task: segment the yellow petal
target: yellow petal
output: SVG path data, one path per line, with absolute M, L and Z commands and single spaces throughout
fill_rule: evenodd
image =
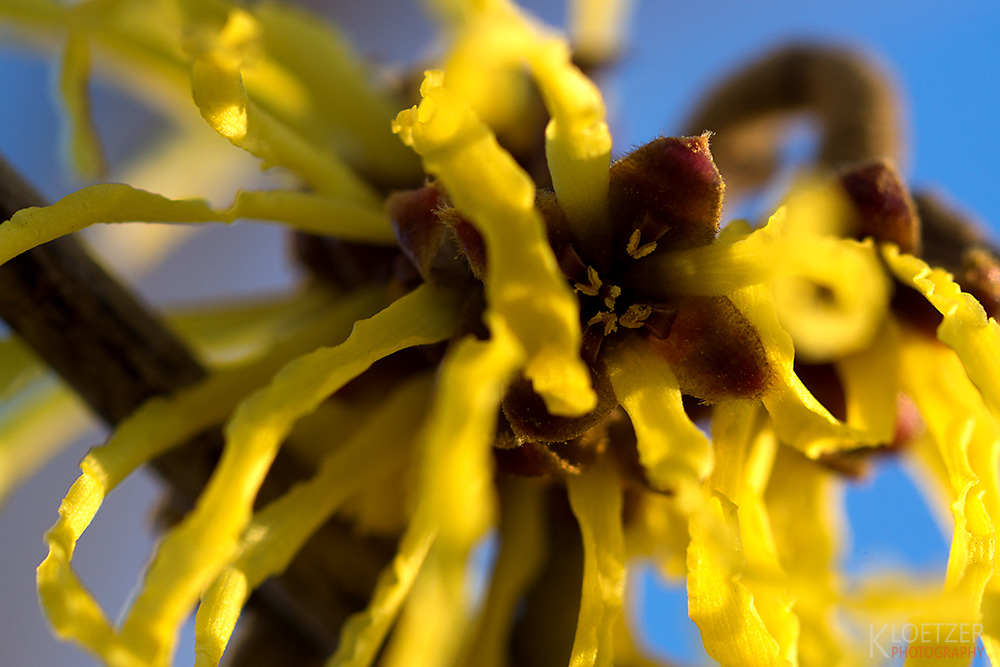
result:
M 234 9 L 229 12 L 226 24 L 218 33 L 190 40 L 188 50 L 195 59 L 192 69 L 192 90 L 196 104 L 209 125 L 232 143 L 260 158 L 266 166 L 280 166 L 288 168 L 319 193 L 332 197 L 349 199 L 363 203 L 376 204 L 379 199 L 377 193 L 333 153 L 321 149 L 258 106 L 249 97 L 241 76 L 245 43 L 254 41 L 258 27 L 252 17 L 243 10 Z
M 608 667 L 614 664 L 613 635 L 622 607 L 625 590 L 626 558 L 622 525 L 622 492 L 618 474 L 609 461 L 605 460 L 579 475 L 571 476 L 566 480 L 570 503 L 580 527 L 583 541 L 584 559 L 583 589 L 580 609 L 570 662 L 571 667 Z
M 373 311 L 385 298 L 380 290 L 371 290 L 346 298 L 325 317 L 311 323 L 252 364 L 214 373 L 204 381 L 173 396 L 151 399 L 120 425 L 108 443 L 91 451 L 81 464 L 82 473 L 60 506 L 58 521 L 46 535 L 49 553 L 38 569 L 39 595 L 43 610 L 59 636 L 73 640 L 109 661 L 116 655 L 132 654 L 114 633 L 100 607 L 79 581 L 71 566 L 72 555 L 79 537 L 89 525 L 107 494 L 138 466 L 216 424 L 220 424 L 242 398 L 269 379 L 287 361 L 325 341 L 342 339 L 356 320 Z
M 237 194 L 234 204 L 226 213 L 227 219 L 246 218 L 283 222 L 298 230 L 319 235 L 335 236 L 351 241 L 392 245 L 396 244 L 396 238 L 387 214 L 381 206 L 298 191 L 269 190 L 265 191 L 242 191 Z
M 393 137 L 389 122 L 399 107 L 374 86 L 368 68 L 353 51 L 347 39 L 336 26 L 320 17 L 294 7 L 267 1 L 254 7 L 254 14 L 261 26 L 261 43 L 269 58 L 285 69 L 308 97 L 308 111 L 297 118 L 286 116 L 287 122 L 298 121 L 295 126 L 304 132 L 310 129 L 330 128 L 339 156 L 390 182 L 403 183 L 418 181 L 420 177 L 419 162 Z M 258 82 L 252 68 L 247 77 L 247 86 L 252 99 L 258 99 L 272 90 L 267 80 Z M 313 135 L 324 136 L 314 130 Z
M 241 403 L 226 430 L 226 444 L 220 462 L 192 513 L 165 536 L 145 577 L 143 587 L 121 625 L 122 641 L 140 657 L 160 664 L 172 653 L 177 630 L 199 595 L 232 556 L 240 534 L 249 522 L 256 493 L 280 446 L 296 420 L 314 410 L 316 406 L 379 359 L 405 348 L 445 340 L 454 330 L 456 315 L 452 302 L 425 285 L 397 301 L 371 319 L 356 323 L 350 337 L 337 347 L 319 349 L 286 365 L 269 385 Z
M 936 443 L 950 478 L 955 525 L 944 592 L 954 601 L 947 606 L 948 614 L 933 609 L 914 620 L 918 623 L 944 622 L 972 624 L 982 620 L 980 607 L 984 591 L 995 570 L 995 519 L 999 518 L 995 512 L 1000 502 L 1000 472 L 996 464 L 1000 451 L 1000 426 L 972 383 L 955 351 L 910 333 L 902 340 L 901 361 L 903 388 L 919 408 L 931 436 Z M 933 636 L 930 641 L 919 641 L 914 644 L 927 650 L 941 645 Z M 931 664 L 932 658 L 910 660 L 907 664 Z M 991 626 L 985 630 L 995 637 L 1000 626 Z M 967 648 L 975 647 L 974 637 Z M 952 664 L 967 664 L 958 659 Z
M 405 461 L 405 450 L 423 415 L 424 400 L 430 388 L 430 377 L 419 376 L 396 389 L 353 437 L 326 457 L 311 480 L 298 485 L 257 513 L 245 532 L 239 546 L 239 556 L 215 581 L 203 595 L 196 618 L 196 667 L 217 665 L 228 642 L 242 608 L 250 594 L 267 578 L 284 571 L 303 545 L 348 497 L 383 478 Z
M 578 304 L 558 269 L 540 216 L 534 207 L 535 189 L 529 177 L 497 143 L 495 137 L 462 100 L 441 85 L 442 72 L 429 72 L 421 88 L 423 99 L 419 107 L 399 113 L 394 128 L 423 158 L 425 169 L 442 181 L 455 203 L 485 237 L 487 253 L 486 293 L 490 311 L 508 326 L 528 353 L 525 373 L 554 415 L 580 415 L 596 406 L 596 395 L 590 385 L 589 372 L 579 356 L 581 341 Z
M 386 664 L 399 667 L 417 664 L 429 666 L 450 664 L 460 650 L 468 621 L 466 579 L 468 556 L 476 542 L 481 539 L 493 520 L 494 508 L 492 444 L 494 439 L 498 409 L 504 387 L 523 360 L 524 350 L 500 320 L 491 321 L 491 339 L 482 342 L 469 337 L 457 343 L 442 364 L 440 381 L 431 412 L 420 436 L 423 449 L 422 477 L 414 522 L 437 527 L 437 539 L 431 549 L 386 657 Z
M 742 289 L 730 295 L 731 300 L 749 319 L 760 337 L 773 371 L 771 384 L 761 399 L 769 413 L 779 440 L 805 452 L 810 456 L 844 447 L 854 447 L 862 436 L 836 420 L 822 404 L 812 395 L 794 372 L 794 346 L 790 336 L 780 325 L 773 296 L 767 286 L 760 285 Z
M 838 359 L 835 363 L 837 373 L 843 386 L 846 412 L 845 420 L 848 426 L 864 434 L 867 442 L 891 444 L 895 436 L 897 401 L 899 389 L 899 332 L 895 322 L 890 318 L 884 321 L 882 327 L 864 350 Z
M 653 255 L 644 259 L 628 276 L 631 283 L 656 285 L 656 290 L 667 295 L 726 296 L 739 289 L 768 282 L 787 268 L 780 260 L 782 256 L 782 231 L 785 224 L 785 208 L 780 208 L 764 227 L 748 233 L 743 225 L 731 224 L 715 243 L 684 250 Z
M 70 194 L 49 207 L 32 207 L 20 210 L 8 221 L 0 225 L 0 264 L 32 248 L 54 239 L 99 223 L 144 222 L 231 222 L 239 217 L 273 220 L 307 232 L 335 236 L 362 242 L 390 244 L 396 241 L 387 217 L 380 206 L 314 194 L 287 191 L 239 192 L 233 206 L 223 211 L 214 210 L 203 200 L 174 200 L 122 184 L 101 184 L 88 187 Z
M 107 223 L 140 221 L 149 222 L 201 222 L 221 220 L 221 216 L 201 200 L 171 200 L 161 196 L 120 184 L 103 184 L 88 187 L 60 199 L 57 203 L 47 207 L 33 207 L 20 210 L 8 221 L 0 225 L 0 264 L 36 246 L 96 223 Z
M 798 643 L 798 659 L 802 667 L 824 667 L 828 665 L 846 665 L 869 648 L 852 641 L 842 623 L 836 601 L 840 593 L 840 580 L 836 567 L 842 546 L 840 537 L 843 533 L 843 484 L 831 471 L 788 448 L 780 447 L 777 453 L 765 497 L 776 549 L 783 567 L 789 577 L 795 598 L 795 611 L 800 623 Z
M 436 534 L 436 530 L 425 522 L 412 521 L 401 539 L 397 553 L 392 562 L 380 575 L 366 609 L 350 617 L 343 626 L 337 650 L 326 663 L 326 667 L 368 667 L 373 661 L 398 614 L 422 566 Z
M 792 663 L 782 655 L 782 648 L 769 632 L 755 606 L 753 595 L 740 579 L 745 566 L 739 540 L 740 529 L 736 506 L 721 493 L 706 495 L 703 510 L 691 518 L 691 540 L 687 555 L 689 616 L 698 625 L 706 651 L 724 667 L 789 667 Z
M 88 40 L 83 30 L 70 28 L 62 58 L 59 80 L 59 90 L 66 113 L 68 141 L 73 166 L 79 175 L 87 179 L 95 178 L 103 174 L 106 168 L 102 149 L 92 118 L 88 86 L 90 67 L 90 56 Z
M 861 243 L 848 239 L 797 234 L 788 239 L 782 259 L 788 264 L 789 274 L 778 279 L 773 286 L 781 324 L 794 340 L 796 352 L 802 359 L 815 363 L 828 361 L 866 349 L 885 320 L 888 308 L 891 285 L 871 240 Z
M 709 440 L 688 417 L 683 406 L 678 382 L 667 362 L 640 337 L 634 337 L 607 349 L 603 357 L 607 365 L 608 375 L 618 401 L 630 418 L 637 437 L 637 446 L 641 462 L 651 483 L 658 488 L 673 491 L 683 503 L 713 469 L 713 453 Z
M 526 63 L 535 79 L 551 118 L 546 129 L 546 156 L 555 191 L 575 237 L 591 245 L 608 239 L 610 232 L 606 221 L 612 139 L 605 119 L 606 113 L 600 91 L 573 63 L 566 39 L 552 36 L 511 3 L 504 1 L 468 3 L 463 31 L 445 66 L 447 86 L 466 100 L 478 116 L 501 132 L 510 123 L 523 124 L 526 101 L 519 100 L 517 95 L 520 69 Z
M 716 406 L 713 419 L 713 440 L 718 461 L 709 481 L 711 488 L 737 503 L 739 538 L 747 573 L 753 573 L 742 582 L 752 597 L 753 607 L 759 615 L 767 632 L 778 644 L 778 653 L 789 661 L 795 661 L 799 628 L 798 619 L 791 609 L 794 599 L 789 590 L 787 578 L 779 560 L 763 495 L 768 484 L 778 444 L 770 430 L 765 427 L 767 421 L 759 407 L 747 401 L 733 401 Z
M 1000 355 L 995 354 L 1000 347 L 1000 328 L 995 320 L 987 317 L 985 311 L 972 295 L 961 291 L 960 287 L 948 273 L 940 269 L 932 269 L 924 262 L 918 258 L 900 253 L 896 247 L 890 245 L 883 248 L 883 256 L 898 279 L 920 291 L 944 317 L 938 329 L 938 338 L 957 352 L 969 376 L 980 392 L 993 414 L 1000 417 Z

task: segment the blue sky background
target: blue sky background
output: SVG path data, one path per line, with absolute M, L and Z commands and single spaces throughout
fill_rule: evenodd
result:
M 986 224 L 1000 224 L 1000 134 L 997 121 L 1000 97 L 1000 3 L 844 0 L 837 2 L 666 2 L 647 0 L 636 7 L 630 52 L 607 87 L 618 152 L 662 133 L 676 133 L 700 91 L 743 60 L 793 39 L 852 45 L 873 54 L 892 72 L 905 98 L 909 128 L 909 158 L 904 170 L 913 185 L 940 187 Z M 0 665 L 86 665 L 92 663 L 75 649 L 52 641 L 37 609 L 33 584 L 34 568 L 44 555 L 41 535 L 53 520 L 58 502 L 75 478 L 77 461 L 101 436 L 95 431 L 49 465 L 41 475 L 8 500 L 0 521 Z M 847 499 L 854 539 L 846 561 L 853 572 L 891 563 L 942 573 L 948 547 L 898 465 L 888 462 L 871 478 L 852 486 Z M 6 91 L 0 127 L 0 149 L 52 198 L 76 187 L 59 164 L 57 118 L 49 98 L 51 73 L 47 61 L 2 39 L 0 43 L 0 90 Z M 175 303 L 204 293 L 209 282 L 218 290 L 259 291 L 288 280 L 278 233 L 258 227 L 235 234 L 220 228 L 190 249 L 191 266 L 155 272 L 140 285 L 150 299 Z M 128 595 L 152 546 L 146 527 L 156 485 L 141 475 L 116 492 L 81 542 L 78 564 L 84 581 L 93 584 L 106 608 L 119 608 Z M 363 2 L 326 3 L 330 12 L 349 24 L 361 51 L 381 61 L 407 62 L 428 49 L 430 27 L 411 3 L 396 0 L 393 11 L 375 17 Z M 688 658 L 699 644 L 696 632 L 687 620 L 683 591 L 666 589 L 652 575 L 643 572 L 642 621 L 653 649 L 664 655 Z M 126 155 L 142 136 L 143 122 L 130 120 L 132 107 L 123 96 L 103 90 L 97 99 L 103 134 L 113 155 Z M 231 257 L 253 257 L 254 270 L 220 285 L 214 258 L 225 251 Z M 562 2 L 527 3 L 550 23 L 562 23 Z M 176 664 L 190 664 L 190 652 L 184 646 Z M 128 526 L 128 540 L 122 539 L 122 526 Z

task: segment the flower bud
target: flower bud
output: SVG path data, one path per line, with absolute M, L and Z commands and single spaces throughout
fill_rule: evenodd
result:
M 610 208 L 616 230 L 616 246 L 627 244 L 633 232 L 638 229 L 641 233 L 639 244 L 655 242 L 662 248 L 679 249 L 709 244 L 718 233 L 723 198 L 724 184 L 710 152 L 708 142 L 709 133 L 695 137 L 671 138 L 662 137 L 645 144 L 612 165 L 610 180 Z

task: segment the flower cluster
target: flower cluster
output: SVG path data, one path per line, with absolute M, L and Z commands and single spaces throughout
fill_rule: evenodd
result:
M 196 609 L 196 666 L 218 665 L 252 593 L 260 616 L 281 615 L 298 631 L 287 664 L 316 653 L 330 665 L 648 665 L 623 613 L 630 564 L 645 558 L 687 585 L 689 611 L 709 656 L 726 666 L 864 664 L 870 653 L 861 623 L 974 626 L 957 647 L 924 635 L 910 637 L 907 655 L 974 655 L 977 641 L 1000 662 L 1000 586 L 994 524 L 1000 517 L 1000 332 L 992 316 L 1000 303 L 1000 261 L 969 225 L 931 198 L 913 197 L 893 165 L 896 126 L 877 75 L 850 53 L 798 47 L 780 51 L 720 85 L 695 115 L 689 137 L 659 137 L 615 159 L 601 91 L 586 74 L 616 54 L 624 8 L 618 2 L 578 1 L 573 45 L 507 0 L 455 0 L 433 3 L 442 25 L 443 54 L 415 85 L 388 92 L 376 86 L 335 28 L 284 4 L 181 0 L 92 0 L 68 6 L 51 0 L 23 0 L 0 7 L 0 15 L 62 45 L 61 85 L 76 166 L 92 175 L 103 165 L 86 94 L 91 52 L 108 55 L 151 87 L 191 98 L 202 120 L 234 146 L 295 177 L 292 188 L 239 191 L 230 207 L 164 197 L 123 184 L 93 184 L 49 206 L 22 208 L 0 226 L 0 263 L 14 262 L 54 239 L 97 223 L 266 221 L 288 226 L 309 279 L 300 289 L 269 305 L 227 307 L 173 323 L 200 360 L 126 409 L 112 409 L 88 384 L 66 377 L 114 427 L 110 440 L 89 452 L 46 540 L 50 552 L 38 570 L 39 600 L 54 631 L 114 667 L 169 665 L 182 623 Z M 900 579 L 856 582 L 838 569 L 840 489 L 877 452 L 909 457 L 934 481 L 934 503 L 952 509 L 954 532 L 946 577 L 936 588 Z M 190 510 L 167 529 L 121 622 L 113 624 L 73 569 L 74 548 L 109 493 L 140 466 L 155 461 L 176 487 L 194 489 Z M 765 225 L 722 220 L 723 200 L 771 179 L 776 139 L 754 125 L 762 114 L 786 110 L 812 112 L 822 120 L 820 154 Z M 60 393 L 32 391 L 41 364 L 13 337 L 0 348 L 0 392 L 17 398 L 0 423 L 13 432 L 21 417 L 59 410 Z M 472 595 L 469 555 L 491 534 L 499 546 L 483 597 Z M 0 454 L 17 463 L 34 443 L 12 437 L 0 443 Z M 145 353 L 122 344 L 107 363 Z M 158 349 L 161 343 L 141 336 L 128 345 Z M 251 647 L 280 631 L 264 624 Z M 106 372 L 83 363 L 80 376 Z M 247 648 L 233 662 L 254 660 Z

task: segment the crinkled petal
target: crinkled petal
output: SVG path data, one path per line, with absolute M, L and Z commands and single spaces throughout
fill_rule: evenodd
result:
M 468 620 L 466 574 L 468 556 L 476 542 L 481 539 L 493 520 L 494 508 L 492 445 L 502 390 L 524 359 L 524 349 L 500 320 L 492 320 L 489 341 L 478 341 L 470 337 L 459 342 L 445 358 L 433 406 L 420 438 L 423 448 L 422 479 L 414 522 L 437 527 L 437 539 L 430 551 L 386 656 L 386 664 L 392 666 L 417 665 L 449 665 L 460 650 Z
M 962 292 L 961 288 L 947 272 L 941 269 L 933 269 L 920 259 L 909 255 L 901 254 L 895 246 L 888 245 L 883 248 L 883 256 L 898 279 L 920 291 L 945 318 L 937 330 L 939 339 L 957 352 L 967 373 L 981 393 L 993 414 L 1000 417 L 1000 356 L 996 352 L 1000 347 L 1000 327 L 994 319 L 987 317 L 985 311 L 972 295 Z
M 71 561 L 77 541 L 92 520 L 106 495 L 137 467 L 213 425 L 222 423 L 244 396 L 267 381 L 286 362 L 326 341 L 343 339 L 356 320 L 370 313 L 385 301 L 381 290 L 370 290 L 343 299 L 330 313 L 279 345 L 250 365 L 215 372 L 204 381 L 172 396 L 150 399 L 120 425 L 108 443 L 91 451 L 81 464 L 82 473 L 60 506 L 59 519 L 46 535 L 50 553 L 38 569 L 39 598 L 43 609 L 58 636 L 74 641 L 110 661 L 114 655 L 125 656 L 130 653 L 121 644 L 100 608 L 72 570 Z
M 260 158 L 266 166 L 280 166 L 288 168 L 320 194 L 372 204 L 379 202 L 377 193 L 348 166 L 331 152 L 318 147 L 257 105 L 248 95 L 241 76 L 241 69 L 246 58 L 250 57 L 245 51 L 253 48 L 258 37 L 259 25 L 247 11 L 233 8 L 228 14 L 225 25 L 216 34 L 201 25 L 195 32 L 199 38 L 189 40 L 188 50 L 194 61 L 192 68 L 192 90 L 196 104 L 209 125 L 232 143 Z
M 430 388 L 429 376 L 419 376 L 395 390 L 360 431 L 324 459 L 316 473 L 309 481 L 295 486 L 283 496 L 257 513 L 245 532 L 239 547 L 240 555 L 206 591 L 198 610 L 196 624 L 196 667 L 203 667 L 219 663 L 242 608 L 251 592 L 269 577 L 283 572 L 308 539 L 338 508 L 346 498 L 383 478 L 406 460 L 405 451 L 422 418 L 425 398 Z
M 691 540 L 687 555 L 689 616 L 698 625 L 706 651 L 724 667 L 755 667 L 760 666 L 789 667 L 792 663 L 784 657 L 781 646 L 770 633 L 754 604 L 753 594 L 741 580 L 742 572 L 746 567 L 740 544 L 740 528 L 736 506 L 721 493 L 706 494 L 702 510 L 690 518 Z
M 759 407 L 747 401 L 733 401 L 715 407 L 713 422 L 713 439 L 717 461 L 709 483 L 712 488 L 737 504 L 739 539 L 748 575 L 743 582 L 752 597 L 752 603 L 767 631 L 779 645 L 779 654 L 791 662 L 795 660 L 799 628 L 798 618 L 792 611 L 793 597 L 789 591 L 787 578 L 779 560 L 770 522 L 763 495 L 769 481 L 777 447 L 773 433 L 764 427 L 767 421 Z
M 822 667 L 850 665 L 865 647 L 851 641 L 838 615 L 837 600 L 839 596 L 840 582 L 836 569 L 837 559 L 842 546 L 840 537 L 843 525 L 842 484 L 830 470 L 788 448 L 780 447 L 777 453 L 765 496 L 775 546 L 782 565 L 789 577 L 795 596 L 795 612 L 799 620 L 798 659 L 801 667 Z
M 425 285 L 398 300 L 372 318 L 356 323 L 350 337 L 337 347 L 319 349 L 286 365 L 268 386 L 243 401 L 225 430 L 227 443 L 218 466 L 201 496 L 194 511 L 165 536 L 145 577 L 144 584 L 121 627 L 122 640 L 136 655 L 157 663 L 165 661 L 172 652 L 177 630 L 199 595 L 232 556 L 239 536 L 250 520 L 254 498 L 280 446 L 297 419 L 313 411 L 317 405 L 380 359 L 408 347 L 437 342 L 451 336 L 456 322 L 456 310 L 449 298 Z
M 240 192 L 232 206 L 225 211 L 214 210 L 203 200 L 174 200 L 122 184 L 101 184 L 88 187 L 66 196 L 51 206 L 26 208 L 16 212 L 10 220 L 0 225 L 0 264 L 32 248 L 54 239 L 99 223 L 144 222 L 231 222 L 239 217 L 278 221 L 310 233 L 338 236 L 363 242 L 389 244 L 394 243 L 395 239 L 387 217 L 379 205 L 364 204 L 315 194 L 286 191 Z
M 837 421 L 823 405 L 812 395 L 794 372 L 794 346 L 790 336 L 780 325 L 773 296 L 767 286 L 759 285 L 742 289 L 730 295 L 731 300 L 749 319 L 760 337 L 773 371 L 770 387 L 764 393 L 762 400 L 770 415 L 778 438 L 812 456 L 844 447 L 854 447 L 861 436 Z
M 571 506 L 579 524 L 583 539 L 584 563 L 583 587 L 576 633 L 573 644 L 570 663 L 571 667 L 608 667 L 614 664 L 613 635 L 622 608 L 625 591 L 626 559 L 622 523 L 622 491 L 617 471 L 606 459 L 579 475 L 570 476 L 566 481 Z
M 368 667 L 373 661 L 410 591 L 436 535 L 436 529 L 427 522 L 412 521 L 400 541 L 397 553 L 392 562 L 379 577 L 367 608 L 349 618 L 343 626 L 337 650 L 326 663 L 326 667 Z
M 399 113 L 394 128 L 422 156 L 426 170 L 440 179 L 460 209 L 486 238 L 488 271 L 486 289 L 490 311 L 507 325 L 527 351 L 525 374 L 532 382 L 536 391 L 543 397 L 550 412 L 557 415 L 580 415 L 594 408 L 596 400 L 587 369 L 579 355 L 581 340 L 578 304 L 556 264 L 541 218 L 534 206 L 535 189 L 529 177 L 499 145 L 491 132 L 461 99 L 442 86 L 442 72 L 428 72 L 422 87 L 421 106 Z
M 618 401 L 629 416 L 636 434 L 640 460 L 650 481 L 655 487 L 674 492 L 682 501 L 696 490 L 712 470 L 713 452 L 708 438 L 688 417 L 683 406 L 678 382 L 668 363 L 641 337 L 631 337 L 618 345 L 609 348 L 602 357 L 607 365 L 608 375 Z
M 610 231 L 606 223 L 612 138 L 605 118 L 606 112 L 599 89 L 573 64 L 569 47 L 565 39 L 551 35 L 513 4 L 505 0 L 487 3 L 468 3 L 463 30 L 445 66 L 447 86 L 466 99 L 477 114 L 489 124 L 510 122 L 523 123 L 523 102 L 507 91 L 516 91 L 525 96 L 520 75 L 521 68 L 527 64 L 539 88 L 551 118 L 546 129 L 546 156 L 555 191 L 575 235 L 587 243 L 607 242 Z
M 911 334 L 902 339 L 901 352 L 903 388 L 919 408 L 931 436 L 936 443 L 950 478 L 955 525 L 945 587 L 953 602 L 945 606 L 946 611 L 932 610 L 915 620 L 919 622 L 965 623 L 970 625 L 981 621 L 980 606 L 984 590 L 995 569 L 995 527 L 985 498 L 990 497 L 989 505 L 996 509 L 998 502 L 998 482 L 997 455 L 1000 450 L 1000 426 L 967 375 L 959 356 L 951 349 Z M 927 650 L 944 645 L 932 638 L 914 644 Z M 931 657 L 908 660 L 907 664 L 937 664 Z M 995 636 L 1000 627 L 994 626 L 985 629 L 988 634 Z M 952 664 L 967 664 L 967 660 L 954 660 Z M 975 637 L 966 648 L 975 647 Z

